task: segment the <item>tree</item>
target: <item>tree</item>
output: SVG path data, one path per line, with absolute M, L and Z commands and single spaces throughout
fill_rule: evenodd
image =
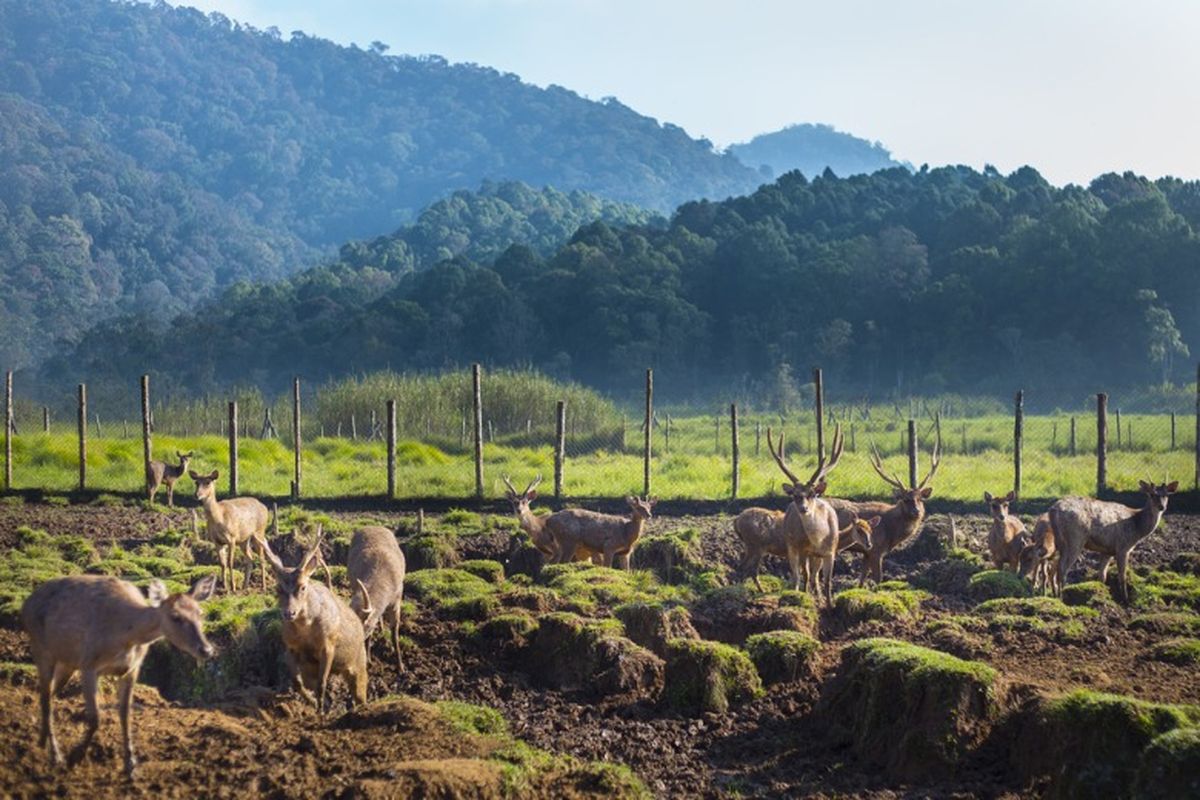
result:
M 1183 341 L 1172 314 L 1168 309 L 1154 305 L 1158 293 L 1150 289 L 1142 289 L 1137 294 L 1138 300 L 1144 304 L 1143 318 L 1146 327 L 1147 351 L 1150 361 L 1159 367 L 1162 386 L 1169 385 L 1174 355 L 1186 357 L 1190 355 L 1189 348 Z

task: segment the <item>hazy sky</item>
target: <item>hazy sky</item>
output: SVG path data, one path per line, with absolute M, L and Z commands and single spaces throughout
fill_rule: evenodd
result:
M 179 3 L 222 13 L 260 28 L 276 25 L 285 35 L 297 29 L 341 43 L 383 41 L 396 53 L 440 54 L 452 61 L 470 61 L 515 73 L 535 85 L 559 84 L 595 99 L 611 95 L 640 112 L 678 125 L 721 146 L 797 122 L 822 122 L 883 144 L 911 163 L 993 165 L 1005 172 L 1029 162 L 1055 183 L 1086 182 L 1102 172 L 1131 169 L 1144 175 L 1200 178 L 1200 3 L 1189 0 L 1003 0 L 899 0 L 820 2 L 763 0 L 195 0 Z

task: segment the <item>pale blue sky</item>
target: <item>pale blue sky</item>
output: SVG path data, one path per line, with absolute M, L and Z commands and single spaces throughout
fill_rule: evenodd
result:
M 1013 0 L 985 2 L 943 0 L 814 2 L 775 0 L 194 0 L 176 3 L 220 12 L 260 28 L 276 25 L 285 35 L 297 29 L 341 43 L 383 41 L 396 53 L 437 54 L 513 72 L 536 85 L 559 84 L 595 99 L 611 95 L 640 112 L 678 125 L 721 146 L 796 122 L 823 122 L 886 145 L 901 159 L 917 164 L 993 164 L 1004 172 L 1029 162 L 1055 183 L 1086 182 L 1101 172 L 1131 169 L 1143 174 L 1200 178 L 1200 3 L 1187 0 Z

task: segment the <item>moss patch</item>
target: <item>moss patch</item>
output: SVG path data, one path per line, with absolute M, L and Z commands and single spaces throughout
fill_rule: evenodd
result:
M 503 565 L 493 560 L 467 560 L 459 564 L 458 568 L 490 583 L 498 585 L 504 581 L 505 574 Z
M 795 631 L 776 631 L 750 636 L 746 642 L 746 650 L 764 684 L 771 684 L 794 681 L 812 673 L 812 667 L 820 645 L 819 641 L 809 635 Z
M 621 605 L 614 609 L 614 615 L 621 621 L 629 638 L 640 646 L 645 647 L 661 657 L 665 657 L 667 653 L 667 644 L 670 640 L 678 638 L 699 639 L 699 635 L 692 624 L 689 612 L 682 606 L 657 603 L 634 602 Z
M 1092 608 L 1068 606 L 1057 598 L 1045 597 L 1030 597 L 1028 598 L 1000 598 L 987 601 L 977 605 L 974 612 L 985 615 L 1003 614 L 1047 620 L 1093 619 L 1099 614 Z
M 812 598 L 804 593 L 785 590 L 760 594 L 750 582 L 722 587 L 709 592 L 690 606 L 692 623 L 704 638 L 736 645 L 742 645 L 748 636 L 776 630 L 792 630 L 811 634 L 816 629 L 817 611 Z
M 968 579 L 967 594 L 973 601 L 978 602 L 996 598 L 1027 597 L 1032 594 L 1030 583 L 1013 572 L 1005 570 L 985 570 L 974 574 Z
M 880 621 L 891 621 L 910 620 L 917 616 L 922 602 L 930 596 L 925 591 L 908 589 L 884 591 L 855 588 L 838 593 L 834 598 L 834 606 L 837 616 L 845 625 L 850 626 L 873 620 Z
M 839 674 L 822 696 L 820 707 L 830 724 L 829 730 L 832 743 L 851 746 L 861 759 L 886 769 L 894 778 L 917 779 L 934 775 L 961 762 L 986 733 L 997 713 L 996 672 L 985 664 L 963 660 L 949 654 L 895 640 L 875 638 L 856 642 L 843 649 Z
M 1150 657 L 1156 660 L 1181 666 L 1194 665 L 1200 663 L 1200 639 L 1190 638 L 1175 638 L 1158 643 L 1151 648 Z
M 703 573 L 712 569 L 700 556 L 700 533 L 695 528 L 685 528 L 668 533 L 645 536 L 640 540 L 631 560 L 633 567 L 652 570 L 662 582 L 673 584 L 691 583 Z
M 691 595 L 686 588 L 661 584 L 652 572 L 645 570 L 629 571 L 597 566 L 587 562 L 576 562 L 569 564 L 553 564 L 542 569 L 538 581 L 559 595 L 565 606 L 581 613 L 591 613 L 601 607 L 610 608 L 627 602 L 655 602 L 685 599 Z
M 433 609 L 443 616 L 453 619 L 484 619 L 499 610 L 499 601 L 496 595 L 498 586 L 462 569 L 447 568 L 422 570 L 411 573 L 406 578 L 405 587 L 407 594 Z
M 1200 728 L 1178 728 L 1155 738 L 1142 754 L 1133 787 L 1133 796 L 1140 798 L 1160 797 L 1165 798 L 1194 798 L 1200 796 Z
M 1162 634 L 1177 635 L 1200 634 L 1200 615 L 1184 612 L 1158 612 L 1134 616 L 1129 623 L 1129 627 L 1136 630 L 1144 630 Z
M 452 567 L 458 563 L 459 557 L 451 536 L 425 534 L 411 539 L 401 544 L 408 569 L 414 571 Z
M 763 694 L 762 683 L 753 663 L 745 653 L 734 647 L 720 643 L 700 640 L 675 639 L 667 645 L 666 684 L 663 696 L 664 702 L 673 709 L 687 713 L 711 712 L 725 713 L 731 704 L 755 698 Z
M 1096 608 L 1115 607 L 1109 588 L 1097 580 L 1077 583 L 1064 586 L 1061 593 L 1062 602 L 1069 606 L 1086 606 Z
M 554 612 L 539 618 L 537 630 L 532 633 L 526 653 L 529 674 L 536 680 L 553 688 L 582 690 L 597 695 L 634 694 L 653 697 L 662 689 L 663 663 L 657 656 L 624 637 L 621 623 L 615 619 L 589 620 L 569 612 Z

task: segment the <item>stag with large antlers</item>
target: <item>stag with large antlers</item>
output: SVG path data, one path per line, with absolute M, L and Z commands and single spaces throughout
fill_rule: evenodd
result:
M 865 518 L 877 515 L 882 519 L 873 531 L 871 547 L 866 549 L 859 581 L 861 587 L 869 575 L 878 583 L 882 582 L 882 564 L 886 555 L 909 540 L 919 531 L 925 516 L 925 502 L 933 492 L 930 484 L 940 464 L 940 438 L 933 447 L 930 471 L 922 481 L 910 488 L 894 474 L 886 470 L 878 450 L 872 441 L 871 463 L 875 471 L 893 490 L 894 503 L 890 504 L 876 501 L 857 502 L 834 498 L 828 501 L 837 512 L 839 523 L 846 524 L 855 516 Z
M 540 474 L 519 494 L 507 475 L 501 476 L 507 487 L 506 497 L 510 502 L 523 530 L 529 536 L 532 543 L 548 562 L 556 558 L 558 553 L 553 535 L 547 526 L 548 522 L 555 514 L 540 516 L 533 513 L 530 507 L 532 502 L 538 495 L 536 488 L 542 480 Z M 597 565 L 603 564 L 603 552 L 592 550 L 581 542 L 575 553 L 575 561 L 591 559 Z
M 792 498 L 780 525 L 795 589 L 800 590 L 803 570 L 805 590 L 816 590 L 819 599 L 822 576 L 824 580 L 826 600 L 832 604 L 832 572 L 839 541 L 839 522 L 835 509 L 822 497 L 827 487 L 826 478 L 840 460 L 845 445 L 840 423 L 835 430 L 830 457 L 822 453 L 815 470 L 807 481 L 802 481 L 787 466 L 782 449 L 782 440 L 777 448 L 773 440 L 772 432 L 768 427 L 768 447 L 775 461 L 790 482 L 783 485 L 783 491 Z

